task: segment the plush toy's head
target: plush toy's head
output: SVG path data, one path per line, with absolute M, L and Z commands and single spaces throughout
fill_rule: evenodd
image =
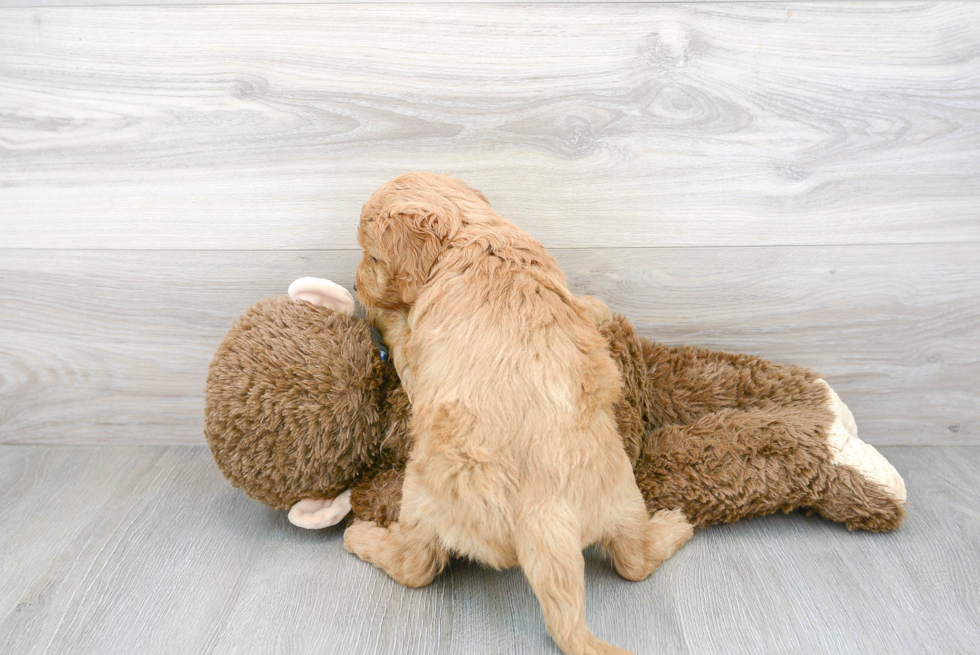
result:
M 217 350 L 210 367 L 206 386 L 205 433 L 218 466 L 234 485 L 244 490 L 250 497 L 278 509 L 288 509 L 301 500 L 336 498 L 377 461 L 388 421 L 383 415 L 385 397 L 397 380 L 392 366 L 382 360 L 364 320 L 352 316 L 353 300 L 343 288 L 299 280 L 290 289 L 290 297 L 272 298 L 255 304 L 234 324 Z

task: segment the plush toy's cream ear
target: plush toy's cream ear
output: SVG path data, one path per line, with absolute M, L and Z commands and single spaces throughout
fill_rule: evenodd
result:
M 329 280 L 310 277 L 296 279 L 289 287 L 288 292 L 289 297 L 295 301 L 303 300 L 319 306 L 325 307 L 348 314 L 354 314 L 354 301 L 352 295 L 343 287 Z
M 336 525 L 351 511 L 351 492 L 349 488 L 333 499 L 303 499 L 293 505 L 288 514 L 288 519 L 292 524 L 305 529 L 318 529 Z

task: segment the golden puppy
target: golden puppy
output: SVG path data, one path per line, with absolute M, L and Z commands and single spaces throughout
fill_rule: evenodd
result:
M 520 564 L 542 607 L 549 631 L 560 648 L 568 654 L 625 652 L 597 639 L 585 625 L 583 548 L 598 541 L 607 548 L 617 572 L 630 580 L 643 580 L 691 536 L 691 527 L 675 512 L 648 516 L 615 424 L 612 406 L 620 392 L 620 378 L 596 326 L 595 307 L 573 297 L 555 260 L 530 236 L 495 213 L 480 193 L 449 177 L 411 172 L 383 185 L 364 206 L 357 236 L 365 254 L 357 272 L 357 294 L 385 338 L 414 407 L 411 428 L 416 443 L 406 470 L 400 520 L 387 529 L 357 521 L 345 532 L 345 548 L 412 588 L 429 584 L 453 554 L 468 556 L 500 569 Z

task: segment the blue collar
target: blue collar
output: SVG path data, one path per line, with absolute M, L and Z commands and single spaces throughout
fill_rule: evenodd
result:
M 387 362 L 389 357 L 389 353 L 387 348 L 383 342 L 380 333 L 373 325 L 370 329 L 370 334 L 373 342 L 379 353 L 380 357 L 383 362 Z

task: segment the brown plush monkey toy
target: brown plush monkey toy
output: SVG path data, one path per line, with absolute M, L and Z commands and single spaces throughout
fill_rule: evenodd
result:
M 620 432 L 649 511 L 678 508 L 695 527 L 799 508 L 810 509 L 851 529 L 882 531 L 898 528 L 904 515 L 905 486 L 897 471 L 876 449 L 860 440 L 851 413 L 820 375 L 797 366 L 777 364 L 755 357 L 686 347 L 672 348 L 640 338 L 628 320 L 595 301 L 597 320 L 622 374 L 624 393 L 616 408 Z M 206 388 L 205 433 L 217 463 L 230 482 L 255 500 L 288 512 L 291 523 L 308 529 L 337 524 L 352 510 L 356 517 L 385 525 L 397 520 L 403 475 L 412 445 L 409 430 L 410 405 L 392 366 L 373 339 L 367 323 L 353 316 L 354 301 L 346 289 L 325 280 L 304 277 L 290 285 L 289 296 L 264 300 L 249 309 L 230 329 L 211 362 Z

